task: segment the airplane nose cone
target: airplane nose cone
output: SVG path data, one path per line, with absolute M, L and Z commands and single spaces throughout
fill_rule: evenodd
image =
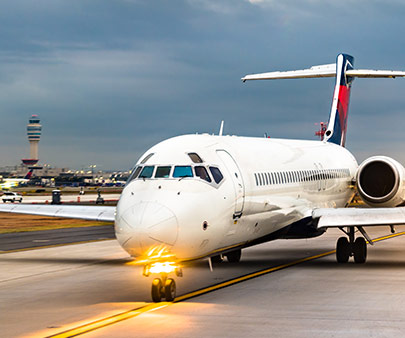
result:
M 137 238 L 144 249 L 152 245 L 156 245 L 156 242 L 170 245 L 174 245 L 177 239 L 178 231 L 178 224 L 176 216 L 172 211 L 160 203 L 154 202 L 142 202 L 131 207 L 124 212 L 122 216 L 123 220 L 131 227 L 131 230 Z

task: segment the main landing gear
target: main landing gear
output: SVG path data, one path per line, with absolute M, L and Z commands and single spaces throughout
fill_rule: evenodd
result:
M 365 238 L 362 237 L 357 237 L 355 240 L 355 229 L 353 226 L 348 228 L 346 232 L 343 228 L 339 228 L 349 237 L 340 237 L 337 242 L 336 247 L 336 258 L 338 263 L 347 263 L 350 257 L 354 258 L 355 263 L 361 264 L 366 262 L 367 254 L 367 244 L 365 239 L 366 238 L 371 245 L 373 244 L 372 240 L 369 237 L 365 231 L 362 227 L 358 227 L 358 229 L 362 234 Z
M 168 277 L 170 271 L 159 272 L 161 277 L 162 278 L 154 278 L 151 289 L 151 294 L 153 302 L 159 302 L 163 299 L 169 302 L 174 300 L 176 296 L 176 284 L 174 279 Z M 148 277 L 152 273 L 154 273 L 154 266 L 148 265 L 144 267 L 143 276 Z M 178 278 L 183 276 L 181 267 L 175 267 L 173 270 Z

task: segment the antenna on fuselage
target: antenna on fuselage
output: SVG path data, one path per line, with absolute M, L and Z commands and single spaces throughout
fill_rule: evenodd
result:
M 223 130 L 224 124 L 224 120 L 222 120 L 221 123 L 219 132 L 219 136 L 223 136 Z

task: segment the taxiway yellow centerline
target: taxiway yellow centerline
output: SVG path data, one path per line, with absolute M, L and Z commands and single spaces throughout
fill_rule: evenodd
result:
M 297 260 L 289 263 L 251 273 L 240 277 L 189 293 L 178 297 L 172 302 L 164 302 L 148 304 L 148 305 L 115 315 L 97 320 L 72 329 L 67 330 L 57 334 L 46 337 L 47 338 L 65 338 L 78 336 L 110 325 L 135 317 L 147 312 L 155 311 L 159 309 L 164 308 L 175 303 L 187 300 L 194 297 L 236 284 L 254 278 L 277 271 L 302 263 L 313 260 L 330 255 L 336 252 L 336 250 L 332 250 L 327 252 Z M 377 242 L 399 236 L 405 235 L 405 232 L 398 233 L 373 239 L 373 242 Z

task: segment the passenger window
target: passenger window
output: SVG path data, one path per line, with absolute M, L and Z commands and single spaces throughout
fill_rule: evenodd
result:
M 140 173 L 139 178 L 151 178 L 153 174 L 154 168 L 154 166 L 145 166 L 141 172 L 141 175 Z
M 175 178 L 192 177 L 193 177 L 193 174 L 191 166 L 175 166 L 173 174 L 174 179 Z
M 204 180 L 208 182 L 211 182 L 211 179 L 205 167 L 201 166 L 197 166 L 193 169 L 195 169 L 195 173 L 197 177 L 199 177 Z
M 221 172 L 218 168 L 214 167 L 209 167 L 209 169 L 214 179 L 215 183 L 219 184 L 222 181 L 223 177 L 222 173 Z
M 171 168 L 171 166 L 159 166 L 156 171 L 155 178 L 168 178 L 170 174 Z
M 203 161 L 200 156 L 196 153 L 188 153 L 188 155 L 193 162 L 196 163 L 203 163 Z
M 153 153 L 149 154 L 141 161 L 141 164 L 144 164 L 155 154 Z

